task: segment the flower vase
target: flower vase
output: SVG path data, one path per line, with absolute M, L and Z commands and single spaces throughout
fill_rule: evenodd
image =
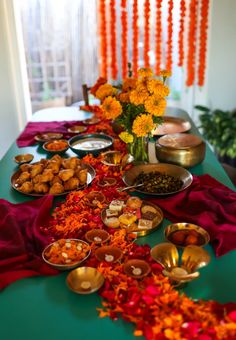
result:
M 146 137 L 134 137 L 134 138 L 133 142 L 128 144 L 128 151 L 132 156 L 134 160 L 134 163 L 146 163 L 149 161 L 148 152 L 148 140 L 149 140 L 148 136 L 144 136 Z

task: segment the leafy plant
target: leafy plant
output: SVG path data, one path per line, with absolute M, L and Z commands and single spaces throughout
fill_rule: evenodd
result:
M 202 130 L 203 135 L 214 148 L 216 152 L 219 156 L 227 156 L 233 159 L 236 157 L 236 110 L 230 111 L 223 111 L 218 109 L 212 110 L 204 106 L 198 105 L 194 107 L 202 112 L 199 117 L 201 123 L 200 127 Z

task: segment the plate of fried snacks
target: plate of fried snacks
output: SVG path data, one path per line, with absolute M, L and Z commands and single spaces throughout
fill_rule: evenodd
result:
M 63 158 L 57 154 L 50 159 L 42 159 L 38 162 L 31 164 L 22 164 L 19 170 L 12 175 L 11 182 L 12 187 L 19 192 L 31 196 L 42 196 L 47 194 L 51 194 L 57 196 L 66 194 L 71 191 L 81 189 L 92 182 L 95 176 L 95 171 L 93 167 L 85 163 L 76 157 Z
M 63 270 L 67 270 L 75 268 L 88 258 L 91 252 L 91 249 L 88 243 L 82 240 L 76 239 L 60 239 L 48 245 L 44 250 L 42 254 L 42 257 L 45 262 L 56 269 Z
M 161 223 L 163 219 L 163 213 L 161 209 L 156 205 L 141 199 L 138 197 L 132 196 L 126 201 L 119 200 L 115 200 L 111 201 L 108 207 L 102 210 L 101 215 L 102 220 L 105 225 L 110 228 L 125 228 L 129 232 L 134 233 L 138 236 L 144 236 L 152 232 L 158 228 Z
M 136 165 L 125 172 L 122 178 L 124 182 L 127 186 L 137 186 L 136 191 L 148 195 L 152 195 L 163 196 L 177 193 L 185 189 L 191 185 L 193 178 L 190 172 L 186 170 L 186 169 L 176 165 L 164 163 L 153 164 L 148 164 Z

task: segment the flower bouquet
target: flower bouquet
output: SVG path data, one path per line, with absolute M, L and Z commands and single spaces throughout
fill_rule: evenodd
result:
M 160 72 L 160 77 L 155 77 L 150 68 L 141 68 L 138 72 L 138 78 L 132 77 L 132 72 L 129 72 L 130 77 L 124 79 L 123 83 L 117 86 L 113 86 L 107 82 L 106 78 L 99 78 L 96 84 L 91 88 L 90 92 L 101 101 L 101 108 L 105 119 L 113 120 L 121 126 L 122 131 L 119 135 L 120 139 L 126 143 L 128 148 L 128 152 L 133 156 L 136 162 L 148 162 L 147 142 L 149 137 L 158 125 L 162 123 L 162 117 L 165 111 L 166 105 L 166 98 L 169 94 L 169 88 L 165 84 L 166 78 L 170 76 L 170 72 L 164 70 Z

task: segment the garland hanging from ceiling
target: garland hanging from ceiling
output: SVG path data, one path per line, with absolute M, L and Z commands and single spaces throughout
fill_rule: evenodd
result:
M 166 70 L 171 71 L 175 65 L 185 68 L 186 79 L 185 81 L 187 86 L 191 86 L 197 84 L 204 87 L 206 69 L 207 47 L 208 24 L 209 8 L 209 0 L 181 0 L 177 1 L 171 0 L 99 0 L 98 10 L 99 14 L 99 38 L 100 56 L 99 60 L 100 64 L 100 75 L 115 80 L 125 79 L 128 75 L 128 62 L 131 62 L 133 75 L 137 77 L 137 70 L 141 67 L 152 67 L 158 76 L 161 69 L 165 68 Z M 173 51 L 176 44 L 178 51 Z M 173 57 L 176 52 L 178 57 Z

